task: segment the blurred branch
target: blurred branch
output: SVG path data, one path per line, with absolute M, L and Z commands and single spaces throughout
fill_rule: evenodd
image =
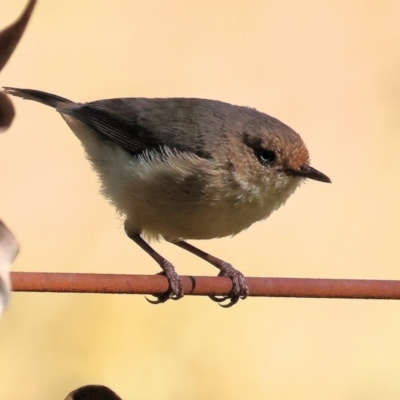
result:
M 103 274 L 63 273 L 41 273 L 13 272 L 11 275 L 13 291 L 34 292 L 102 293 L 127 294 L 137 294 L 158 295 L 167 291 L 168 285 L 166 278 L 161 275 L 137 275 Z M 264 297 L 289 297 L 322 298 L 373 299 L 400 299 L 400 281 L 376 280 L 328 279 L 288 278 L 264 278 L 248 277 L 246 280 L 251 296 Z M 210 295 L 227 295 L 231 289 L 231 282 L 228 278 L 220 277 L 206 277 L 182 276 L 182 284 L 185 294 L 201 296 Z

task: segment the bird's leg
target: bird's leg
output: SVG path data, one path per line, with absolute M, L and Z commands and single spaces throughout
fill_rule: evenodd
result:
M 201 250 L 186 242 L 181 240 L 179 241 L 170 242 L 184 249 L 208 262 L 220 270 L 219 276 L 222 276 L 230 278 L 232 282 L 232 291 L 226 296 L 221 297 L 213 296 L 208 296 L 214 301 L 220 303 L 229 299 L 229 303 L 224 305 L 220 304 L 223 307 L 227 308 L 237 303 L 240 299 L 244 299 L 248 296 L 249 292 L 248 288 L 246 284 L 244 275 L 230 264 Z
M 127 229 L 125 228 L 128 237 L 136 243 L 158 263 L 163 270 L 162 274 L 167 278 L 169 285 L 168 291 L 164 294 L 157 296 L 157 300 L 153 301 L 146 298 L 150 303 L 155 304 L 163 303 L 170 299 L 177 300 L 183 297 L 184 294 L 182 289 L 180 276 L 176 272 L 174 266 L 167 260 L 158 253 L 137 233 L 132 233 Z

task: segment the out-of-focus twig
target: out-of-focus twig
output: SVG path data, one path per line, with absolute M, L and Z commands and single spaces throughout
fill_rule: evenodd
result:
M 165 277 L 161 275 L 86 274 L 78 273 L 42 273 L 12 272 L 13 291 L 36 292 L 104 293 L 129 294 L 143 294 L 158 295 L 167 291 L 168 283 Z M 400 300 L 400 281 L 378 280 L 324 279 L 289 278 L 267 278 L 247 277 L 246 281 L 249 288 L 250 296 L 283 297 L 328 298 L 368 299 L 385 299 Z M 231 289 L 231 282 L 229 278 L 217 277 L 182 276 L 182 286 L 186 295 L 227 295 Z

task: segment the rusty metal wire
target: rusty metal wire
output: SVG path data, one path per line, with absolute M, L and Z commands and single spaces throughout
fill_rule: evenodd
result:
M 166 278 L 160 275 L 133 275 L 109 274 L 59 273 L 13 272 L 11 276 L 13 290 L 20 292 L 48 292 L 136 294 L 158 295 L 167 291 L 168 285 Z M 246 280 L 251 296 L 274 297 L 333 298 L 364 299 L 400 299 L 400 281 L 380 280 L 324 279 L 290 278 L 272 278 L 248 277 Z M 231 282 L 228 278 L 216 277 L 182 276 L 182 283 L 185 294 L 201 296 L 210 295 L 227 295 L 231 289 Z

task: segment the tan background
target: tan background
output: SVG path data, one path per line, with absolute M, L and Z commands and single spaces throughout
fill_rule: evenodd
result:
M 249 276 L 271 276 L 400 279 L 399 255 L 400 191 L 400 1 L 178 1 L 40 0 L 26 33 L 0 78 L 0 85 L 42 89 L 79 101 L 126 96 L 168 97 L 179 96 L 211 98 L 253 107 L 277 117 L 299 131 L 310 149 L 313 165 L 331 177 L 333 185 L 308 182 L 275 215 L 234 238 L 198 243 L 202 249 L 228 260 Z M 0 325 L 0 399 L 62 399 L 72 389 L 91 382 L 109 385 L 125 399 L 400 399 L 400 302 L 251 298 L 226 311 L 205 298 L 189 298 L 153 307 L 140 296 L 33 294 L 16 293 Z M 98 194 L 98 184 L 75 137 L 55 112 L 41 105 L 16 99 L 17 118 L 11 130 L 0 137 L 1 215 L 21 241 L 22 250 L 14 270 L 143 273 L 158 273 L 158 266 L 126 237 L 113 209 Z M 216 274 L 211 266 L 163 242 L 155 247 L 175 264 L 181 274 Z M 12 22 L 26 4 L 24 0 L 0 0 L 0 27 Z

